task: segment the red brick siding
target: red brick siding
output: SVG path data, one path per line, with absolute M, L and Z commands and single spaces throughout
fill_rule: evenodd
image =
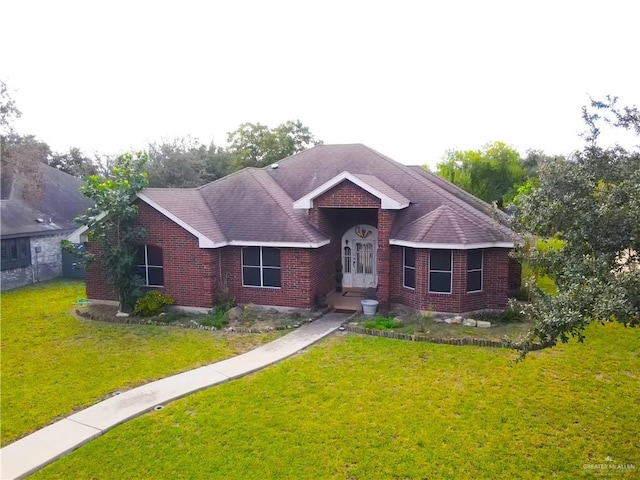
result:
M 241 304 L 251 303 L 261 305 L 268 305 L 301 308 L 312 308 L 316 302 L 317 286 L 311 281 L 312 263 L 312 257 L 319 258 L 314 253 L 315 249 L 291 248 L 280 248 L 281 288 L 266 288 L 246 286 L 242 286 L 242 258 L 241 253 L 242 247 L 225 247 L 220 249 L 223 260 L 223 270 L 227 273 L 228 285 L 232 294 L 237 302 Z M 323 252 L 318 256 L 322 257 Z
M 101 272 L 101 268 L 98 262 L 93 262 L 88 265 L 85 271 L 86 293 L 88 299 L 105 300 L 113 301 L 117 300 L 117 296 L 108 286 L 105 278 Z M 99 250 L 95 244 L 89 242 L 84 245 L 88 252 L 95 255 L 99 255 Z
M 403 248 L 394 246 L 391 253 L 391 301 L 421 310 L 429 309 L 439 312 L 461 313 L 485 309 L 501 309 L 505 307 L 507 300 L 508 287 L 507 283 L 509 258 L 507 249 L 492 248 L 484 250 L 483 265 L 483 290 L 480 292 L 466 293 L 466 251 L 460 250 L 453 250 L 453 286 L 451 294 L 428 293 L 429 249 L 416 249 L 416 289 L 403 288 Z
M 214 290 L 217 284 L 217 251 L 199 248 L 197 238 L 157 211 L 143 202 L 138 202 L 139 207 L 138 218 L 138 223 L 146 228 L 146 236 L 144 243 L 162 248 L 164 269 L 164 287 L 161 292 L 172 296 L 176 305 L 209 308 L 213 306 L 215 297 Z M 87 281 L 87 298 L 106 300 L 113 300 L 115 296 L 110 292 L 105 280 L 99 272 L 99 265 L 94 265 L 88 270 Z
M 322 207 L 345 208 L 378 208 L 380 205 L 380 199 L 366 191 L 349 181 L 345 180 L 331 189 L 314 199 L 313 204 L 314 208 Z
M 385 210 L 379 209 L 377 226 L 378 232 L 378 240 L 376 261 L 377 263 L 378 285 L 377 298 L 380 303 L 380 307 L 384 309 L 389 308 L 390 302 L 390 246 L 389 242 L 394 219 L 395 217 L 395 211 L 391 210 Z
M 326 295 L 335 289 L 336 281 L 334 276 L 335 272 L 335 264 L 337 259 L 339 259 L 339 251 L 336 256 L 335 249 L 335 241 L 334 244 L 327 245 L 318 249 L 310 250 L 310 262 L 311 266 L 309 275 L 310 277 L 310 295 L 314 298 L 318 295 Z

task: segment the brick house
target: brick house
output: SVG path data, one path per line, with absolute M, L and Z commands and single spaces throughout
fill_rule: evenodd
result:
M 415 309 L 460 313 L 484 309 L 504 308 L 509 290 L 519 286 L 520 269 L 509 257 L 516 235 L 493 213 L 490 206 L 420 167 L 403 165 L 361 144 L 317 146 L 264 168 L 247 168 L 196 189 L 145 189 L 137 198 L 139 222 L 146 228 L 146 244 L 139 247 L 138 268 L 148 287 L 157 288 L 172 296 L 178 306 L 208 309 L 215 304 L 217 290 L 226 287 L 239 303 L 312 309 L 319 298 L 336 290 L 336 264 L 342 268 L 344 290 L 376 287 L 381 309 L 399 303 Z M 87 297 L 96 300 L 114 300 L 97 265 L 87 270 Z M 70 238 L 76 241 L 85 241 L 82 228 Z

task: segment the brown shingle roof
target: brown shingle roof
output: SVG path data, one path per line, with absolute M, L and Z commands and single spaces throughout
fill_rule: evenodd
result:
M 346 172 L 402 205 L 409 205 L 398 211 L 391 238 L 400 243 L 470 245 L 482 243 L 506 244 L 514 240 L 514 232 L 492 217 L 490 206 L 445 181 L 418 167 L 405 166 L 361 144 L 343 145 L 320 145 L 278 162 L 278 168 L 247 168 L 196 189 L 148 189 L 141 194 L 216 244 L 266 244 L 319 246 L 330 240 L 309 223 L 306 211 L 292 208 L 295 202 L 342 173 Z

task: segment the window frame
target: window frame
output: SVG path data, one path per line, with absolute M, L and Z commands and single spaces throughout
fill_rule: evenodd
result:
M 241 248 L 241 261 L 242 283 L 242 287 L 274 289 L 282 289 L 282 266 L 281 249 L 276 247 L 252 246 L 249 246 Z M 260 285 L 248 284 L 245 283 L 245 268 L 253 268 L 259 270 Z M 245 251 L 248 249 L 254 249 L 259 248 L 259 265 L 245 265 Z M 264 256 L 263 249 L 270 249 L 278 252 L 278 266 L 268 265 L 264 265 Z M 279 274 L 278 276 L 279 286 L 265 285 L 265 276 L 264 274 L 265 270 L 277 270 Z
M 145 244 L 137 247 L 138 249 L 142 247 L 144 248 L 144 264 L 137 264 L 135 265 L 137 272 L 135 273 L 139 274 L 139 269 L 143 268 L 145 274 L 143 278 L 142 276 L 144 282 L 143 286 L 150 288 L 165 288 L 164 269 L 164 259 L 163 250 L 160 246 Z M 162 276 L 162 284 L 149 284 L 149 268 L 156 269 L 160 269 Z M 160 254 L 162 262 L 162 265 L 149 265 L 149 247 L 153 248 L 158 250 Z
M 433 294 L 451 295 L 453 292 L 453 250 L 449 249 L 430 249 L 429 254 L 428 286 L 428 293 Z M 432 256 L 434 251 L 446 251 L 450 252 L 450 261 L 449 270 L 436 270 L 432 269 Z M 448 273 L 450 281 L 449 284 L 449 291 L 433 291 L 432 288 L 431 273 Z
M 484 283 L 484 275 L 483 271 L 484 265 L 484 249 L 476 249 L 472 250 L 467 250 L 467 266 L 466 289 L 466 293 L 477 293 L 483 291 Z M 480 258 L 480 269 L 469 269 L 469 253 L 474 251 L 479 251 L 481 255 Z M 480 289 L 476 290 L 469 290 L 469 274 L 473 272 L 480 272 Z
M 403 247 L 403 287 L 412 290 L 416 290 L 416 262 L 417 252 L 415 248 L 407 247 Z M 406 278 L 406 273 L 407 269 L 413 270 L 414 274 L 413 275 L 413 286 L 407 285 Z M 413 260 L 413 266 L 407 265 L 406 260 L 406 253 L 408 249 L 412 250 L 414 255 Z
M 1 269 L 2 271 L 31 266 L 31 262 L 32 258 L 31 253 L 31 248 L 30 237 L 17 237 L 19 238 L 3 239 L 1 241 L 0 248 L 3 253 L 7 252 L 7 259 L 1 261 Z M 13 246 L 15 247 L 16 257 L 12 258 L 11 252 Z M 26 256 L 22 254 L 26 252 Z

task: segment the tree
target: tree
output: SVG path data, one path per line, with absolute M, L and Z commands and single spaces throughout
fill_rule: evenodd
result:
M 537 173 L 538 165 L 545 161 L 550 161 L 554 159 L 564 160 L 566 157 L 557 155 L 551 156 L 546 154 L 540 150 L 531 149 L 526 152 L 526 156 L 520 160 L 521 166 L 526 169 L 526 175 L 529 179 L 537 177 Z
M 36 203 L 40 201 L 43 189 L 43 174 L 39 164 L 46 164 L 51 152 L 49 145 L 32 135 L 22 136 L 13 132 L 2 138 L 2 176 L 10 180 L 6 185 L 11 185 L 11 179 L 15 176 L 21 177 L 30 180 L 24 184 L 21 194 L 24 198 Z
M 538 167 L 538 182 L 520 195 L 518 201 L 518 217 L 515 227 L 529 240 L 519 249 L 518 257 L 554 280 L 557 287 L 557 294 L 545 293 L 531 284 L 533 303 L 524 311 L 537 321 L 528 340 L 521 345 L 525 354 L 534 338 L 549 346 L 574 336 L 583 342 L 585 326 L 594 321 L 616 321 L 636 327 L 640 322 L 640 150 L 628 150 L 618 145 L 607 147 L 599 145 L 600 128 L 602 124 L 634 131 L 640 138 L 640 117 L 637 107 L 617 108 L 616 99 L 608 97 L 604 102 L 592 101 L 590 108 L 583 107 L 583 117 L 588 129 L 585 135 L 585 146 L 568 160 L 546 158 Z M 540 239 L 554 238 L 554 247 L 543 241 L 544 248 L 539 248 Z
M 303 125 L 300 121 L 296 120 L 282 124 L 273 129 L 261 124 L 244 123 L 235 131 L 228 133 L 229 151 L 233 156 L 232 164 L 234 168 L 238 169 L 250 166 L 257 167 L 265 166 L 302 151 L 314 145 L 322 144 L 322 141 L 318 140 L 310 133 L 309 128 Z
M 137 207 L 133 202 L 135 195 L 148 185 L 147 174 L 143 170 L 148 155 L 141 151 L 134 155 L 127 153 L 120 156 L 112 170 L 110 179 L 103 179 L 96 175 L 90 176 L 81 190 L 84 195 L 96 202 L 77 220 L 82 224 L 87 226 L 90 241 L 94 244 L 96 253 L 78 251 L 86 263 L 96 261 L 101 265 L 107 281 L 117 295 L 121 312 L 132 307 L 140 288 L 140 278 L 135 275 L 134 255 L 139 242 L 145 238 L 145 229 L 136 225 Z M 64 248 L 72 249 L 68 241 Z
M 89 176 L 98 174 L 98 169 L 91 159 L 83 154 L 77 147 L 71 147 L 67 153 L 52 153 L 49 157 L 47 163 L 51 166 L 56 168 L 64 172 L 82 179 L 87 179 Z
M 21 113 L 12 97 L 10 96 L 7 85 L 4 81 L 0 80 L 0 137 L 4 142 L 4 138 L 14 133 L 14 121 L 20 117 Z
M 517 191 L 518 187 L 526 181 L 527 171 L 521 164 L 519 152 L 502 142 L 495 142 L 486 145 L 479 150 L 455 151 L 447 152 L 443 161 L 437 165 L 438 174 L 463 189 L 487 202 L 496 202 L 500 205 L 510 203 Z
M 147 166 L 147 171 L 149 175 L 149 185 L 153 187 L 197 187 L 222 177 L 230 172 L 231 156 L 228 152 L 212 143 L 206 145 L 189 137 L 185 137 L 159 143 L 153 143 L 149 145 L 149 162 Z

